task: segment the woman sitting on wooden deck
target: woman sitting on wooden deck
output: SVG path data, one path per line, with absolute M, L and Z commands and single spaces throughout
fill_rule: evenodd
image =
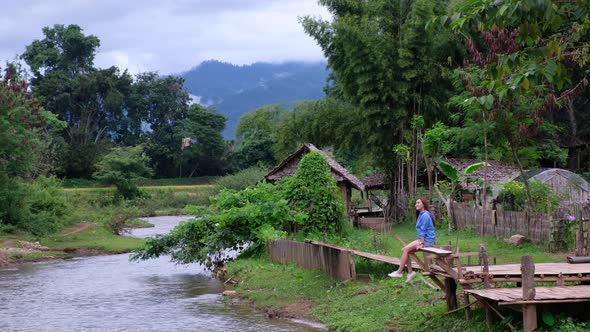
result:
M 429 210 L 429 206 L 428 201 L 422 197 L 417 199 L 415 205 L 417 218 L 416 227 L 418 239 L 403 247 L 401 260 L 399 269 L 387 275 L 392 278 L 399 278 L 403 277 L 403 272 L 404 266 L 407 266 L 408 273 L 406 282 L 410 282 L 414 277 L 416 273 L 413 271 L 410 258 L 410 254 L 415 252 L 424 247 L 433 247 L 435 242 L 434 220 Z

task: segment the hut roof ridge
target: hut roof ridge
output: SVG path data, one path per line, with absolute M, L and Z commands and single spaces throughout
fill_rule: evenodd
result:
M 323 151 L 319 149 L 311 143 L 303 143 L 297 150 L 291 154 L 286 158 L 278 165 L 271 170 L 265 177 L 267 179 L 272 177 L 276 173 L 284 167 L 291 161 L 298 156 L 306 151 L 315 151 L 321 154 L 325 158 L 329 165 L 332 171 L 336 173 L 348 181 L 357 189 L 363 191 L 366 189 L 364 183 L 337 162 L 331 158 Z

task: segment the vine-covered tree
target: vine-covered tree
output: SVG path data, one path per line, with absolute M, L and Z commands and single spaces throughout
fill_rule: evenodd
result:
M 332 234 L 343 231 L 346 220 L 346 216 L 343 199 L 338 189 L 335 178 L 331 175 L 329 166 L 325 157 L 318 152 L 313 151 L 306 154 L 302 159 L 294 175 L 283 180 L 283 185 L 285 197 L 289 198 L 291 204 L 295 210 L 303 212 L 303 218 L 295 221 L 295 232 L 300 230 L 305 234 Z

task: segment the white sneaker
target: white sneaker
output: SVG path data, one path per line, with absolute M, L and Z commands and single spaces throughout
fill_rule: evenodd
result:
M 415 271 L 410 272 L 412 273 L 408 273 L 406 283 L 408 283 L 415 277 L 416 273 Z
M 403 272 L 401 273 L 400 274 L 397 270 L 393 272 L 388 274 L 389 277 L 394 278 L 399 278 L 403 277 Z

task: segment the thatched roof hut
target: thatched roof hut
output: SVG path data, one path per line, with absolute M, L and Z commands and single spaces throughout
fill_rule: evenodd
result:
M 305 143 L 298 148 L 295 152 L 290 155 L 266 175 L 265 179 L 270 182 L 275 182 L 287 176 L 293 176 L 300 162 L 304 155 L 311 151 L 319 152 L 321 155 L 325 157 L 330 167 L 331 173 L 337 181 L 338 185 L 342 192 L 346 206 L 347 212 L 350 212 L 351 206 L 351 189 L 354 188 L 362 192 L 365 190 L 365 184 L 352 174 L 337 162 L 328 156 L 327 154 L 310 143 Z
M 468 175 L 472 177 L 478 178 L 492 186 L 492 188 L 497 187 L 501 187 L 502 185 L 510 180 L 515 179 L 519 174 L 518 170 L 508 163 L 503 161 L 495 160 L 489 160 L 486 162 L 492 166 L 484 167 Z M 470 165 L 480 162 L 483 160 L 449 158 L 447 161 L 459 171 L 462 171 Z M 482 189 L 480 185 L 473 183 L 462 183 L 461 188 L 465 190 L 477 190 Z
M 365 190 L 369 191 L 370 190 L 384 190 L 388 188 L 388 183 L 387 183 L 385 174 L 381 173 L 379 173 L 369 176 L 362 180 L 365 186 Z
M 363 183 L 337 162 L 331 158 L 323 151 L 319 149 L 310 143 L 304 143 L 295 152 L 290 155 L 278 165 L 269 172 L 265 177 L 268 181 L 272 182 L 277 181 L 286 176 L 293 176 L 301 160 L 305 154 L 311 151 L 319 152 L 321 155 L 325 157 L 330 167 L 332 174 L 338 182 L 346 182 L 356 189 L 362 191 L 366 188 Z

